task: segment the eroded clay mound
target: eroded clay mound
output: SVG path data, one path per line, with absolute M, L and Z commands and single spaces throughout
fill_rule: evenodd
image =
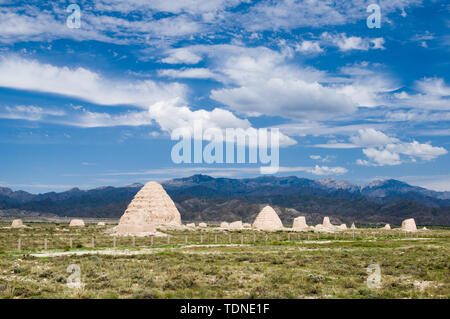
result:
M 415 221 L 413 218 L 409 218 L 411 219 L 407 219 L 402 222 L 402 230 L 410 232 L 414 232 L 418 230 L 417 229 Z
M 22 220 L 20 219 L 16 219 L 12 221 L 11 228 L 26 228 L 28 227 L 24 225 Z
M 293 229 L 300 230 L 309 228 L 306 222 L 306 220 L 304 216 L 298 216 L 300 217 L 296 217 L 293 222 Z
M 84 227 L 85 225 L 84 221 L 81 219 L 72 219 L 69 224 L 69 227 Z

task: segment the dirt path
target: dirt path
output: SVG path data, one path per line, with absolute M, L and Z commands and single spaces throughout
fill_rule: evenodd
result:
M 38 253 L 34 254 L 30 254 L 30 256 L 41 258 L 51 257 L 68 256 L 98 255 L 126 256 L 135 255 L 139 255 L 152 254 L 160 251 L 167 250 L 171 250 L 191 248 L 203 248 L 226 247 L 243 247 L 251 245 L 227 244 L 218 244 L 216 245 L 189 245 L 180 247 L 164 248 L 145 248 L 138 250 L 116 250 L 112 249 L 98 250 L 85 250 L 60 252 Z

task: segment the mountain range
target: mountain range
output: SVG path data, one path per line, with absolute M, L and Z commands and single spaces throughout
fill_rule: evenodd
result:
M 262 207 L 268 203 L 276 209 L 284 223 L 289 224 L 296 216 L 305 215 L 309 224 L 320 223 L 324 215 L 330 216 L 332 223 L 342 223 L 380 224 L 385 223 L 399 224 L 404 218 L 415 217 L 418 224 L 431 225 L 450 225 L 450 192 L 438 192 L 415 186 L 393 179 L 375 181 L 365 186 L 361 186 L 330 178 L 314 180 L 292 176 L 286 177 L 265 176 L 245 179 L 217 178 L 205 175 L 194 175 L 189 177 L 174 179 L 162 182 L 163 186 L 175 202 L 184 221 L 227 221 L 242 220 L 250 223 Z M 121 187 L 108 186 L 89 190 L 81 190 L 76 188 L 60 193 L 52 192 L 41 194 L 32 194 L 0 187 L 0 216 L 47 215 L 51 216 L 119 218 L 133 197 L 143 185 L 138 183 Z

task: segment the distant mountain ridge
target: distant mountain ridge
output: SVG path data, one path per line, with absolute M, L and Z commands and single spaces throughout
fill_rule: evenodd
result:
M 337 222 L 359 221 L 368 223 L 387 222 L 396 223 L 401 222 L 402 218 L 415 217 L 422 223 L 429 224 L 450 225 L 450 192 L 438 192 L 414 186 L 393 179 L 373 182 L 365 186 L 361 186 L 330 178 L 326 179 L 314 180 L 292 176 L 285 177 L 267 176 L 240 179 L 216 178 L 205 175 L 194 175 L 189 177 L 173 179 L 162 182 L 163 186 L 176 203 L 184 220 L 225 220 L 232 221 L 238 219 L 251 221 L 262 205 L 269 204 L 275 206 L 283 221 L 288 222 L 297 215 L 302 214 L 317 222 L 326 214 Z M 121 216 L 132 198 L 143 185 L 138 183 L 120 187 L 105 186 L 89 190 L 82 190 L 75 188 L 60 193 L 52 192 L 37 195 L 0 187 L 0 203 L 1 217 L 11 212 L 23 211 L 53 214 L 60 216 L 105 217 L 117 218 Z

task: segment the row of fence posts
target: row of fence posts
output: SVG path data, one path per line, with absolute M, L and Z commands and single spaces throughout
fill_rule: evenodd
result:
M 354 241 L 355 237 L 361 237 L 361 232 L 356 233 L 356 236 L 354 230 L 352 230 L 351 237 Z M 20 237 L 18 240 L 18 250 L 21 251 L 22 249 L 22 241 Z M 113 248 L 117 248 L 117 238 L 115 235 L 113 238 Z M 44 240 L 44 250 L 48 250 L 48 240 L 46 237 Z M 69 239 L 69 246 L 71 250 L 73 247 L 73 240 L 71 236 Z M 91 243 L 92 248 L 95 248 L 95 238 L 96 237 L 92 236 Z M 214 236 L 214 243 L 217 244 L 218 242 L 218 236 L 216 233 Z M 151 236 L 150 241 L 150 245 L 154 246 L 154 236 Z M 228 236 L 228 241 L 231 245 L 232 241 L 232 236 L 230 233 Z M 189 243 L 188 235 L 185 235 L 185 241 L 184 239 L 185 245 Z M 133 247 L 137 244 L 134 236 L 132 238 L 132 245 Z M 241 244 L 244 244 L 244 235 L 241 234 L 240 241 Z M 202 244 L 204 242 L 203 235 L 204 234 L 200 234 L 200 243 Z M 171 237 L 170 234 L 167 238 L 167 244 L 171 243 Z M 256 235 L 254 232 L 253 237 L 253 242 L 256 242 Z M 288 233 L 288 241 L 291 241 L 291 233 Z M 338 239 L 338 233 L 334 233 L 334 239 Z M 275 240 L 280 241 L 280 236 L 278 233 Z M 311 238 L 311 234 L 307 234 L 307 240 L 309 241 Z M 269 238 L 267 233 L 265 236 L 265 241 L 267 242 Z M 346 234 L 344 231 L 342 234 L 342 238 L 345 238 Z M 320 233 L 316 234 L 317 239 L 320 239 Z M 301 240 L 301 234 L 298 234 L 298 240 Z M 375 237 L 376 239 L 376 233 L 371 233 Z M 408 235 L 405 231 L 404 235 L 407 237 Z M 411 232 L 411 237 L 414 236 Z

